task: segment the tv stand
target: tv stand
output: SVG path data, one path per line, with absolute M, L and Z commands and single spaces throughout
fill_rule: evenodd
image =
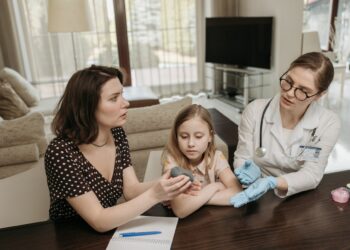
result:
M 241 68 L 224 65 L 215 65 L 214 63 L 213 67 L 209 67 L 213 70 L 214 89 L 213 96 L 239 109 L 240 113 L 244 109 L 253 98 L 250 92 L 257 91 L 262 92 L 264 86 L 268 85 L 264 79 L 266 75 L 272 72 L 269 70 L 254 68 Z M 262 93 L 258 94 L 258 96 L 261 97 Z

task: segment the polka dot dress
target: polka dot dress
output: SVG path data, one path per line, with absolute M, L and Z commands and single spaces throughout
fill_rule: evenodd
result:
M 93 191 L 104 208 L 114 206 L 123 193 L 123 169 L 131 165 L 129 146 L 123 128 L 114 128 L 112 131 L 116 147 L 116 156 L 113 176 L 110 182 L 103 177 L 88 161 L 79 150 L 79 149 L 71 140 L 58 137 L 53 140 L 48 147 L 45 156 L 45 167 L 50 195 L 50 218 L 54 220 L 76 216 L 77 214 L 67 201 L 66 199 L 70 197 L 75 197 L 90 191 Z

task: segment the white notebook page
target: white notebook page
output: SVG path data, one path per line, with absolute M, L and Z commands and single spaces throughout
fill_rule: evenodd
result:
M 178 221 L 178 217 L 167 217 L 145 216 L 139 216 L 134 219 L 123 225 L 117 228 L 108 245 L 106 250 L 122 249 L 126 249 L 131 250 L 135 249 L 154 250 L 161 250 L 170 249 L 173 239 Z M 159 234 L 140 236 L 128 237 L 121 237 L 119 233 L 132 232 L 144 232 L 147 231 L 160 231 L 162 232 Z

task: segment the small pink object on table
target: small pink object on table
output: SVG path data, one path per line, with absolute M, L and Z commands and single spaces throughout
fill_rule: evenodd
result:
M 332 199 L 336 202 L 340 203 L 344 203 L 348 202 L 350 195 L 348 190 L 345 187 L 342 187 L 335 189 L 332 191 L 331 190 Z

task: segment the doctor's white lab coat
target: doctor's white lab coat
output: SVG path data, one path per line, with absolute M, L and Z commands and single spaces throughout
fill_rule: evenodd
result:
M 255 155 L 255 151 L 259 146 L 260 123 L 263 111 L 269 100 L 270 99 L 258 99 L 247 105 L 243 113 L 239 127 L 239 140 L 236 152 L 234 158 L 234 167 L 236 168 L 242 165 L 245 160 L 252 159 L 261 169 L 263 176 L 282 176 L 288 182 L 288 193 L 284 196 L 289 196 L 299 192 L 316 188 L 322 179 L 329 156 L 339 136 L 340 128 L 340 119 L 335 113 L 323 107 L 316 102 L 311 103 L 303 117 L 294 129 L 288 141 L 284 139 L 279 106 L 280 95 L 278 94 L 272 100 L 267 110 L 263 119 L 262 140 L 262 146 L 267 149 L 266 155 L 260 158 Z M 303 154 L 307 153 L 300 148 L 301 145 L 317 147 L 321 149 L 318 159 L 305 160 Z M 316 127 L 315 137 L 313 143 L 311 140 L 311 132 Z

